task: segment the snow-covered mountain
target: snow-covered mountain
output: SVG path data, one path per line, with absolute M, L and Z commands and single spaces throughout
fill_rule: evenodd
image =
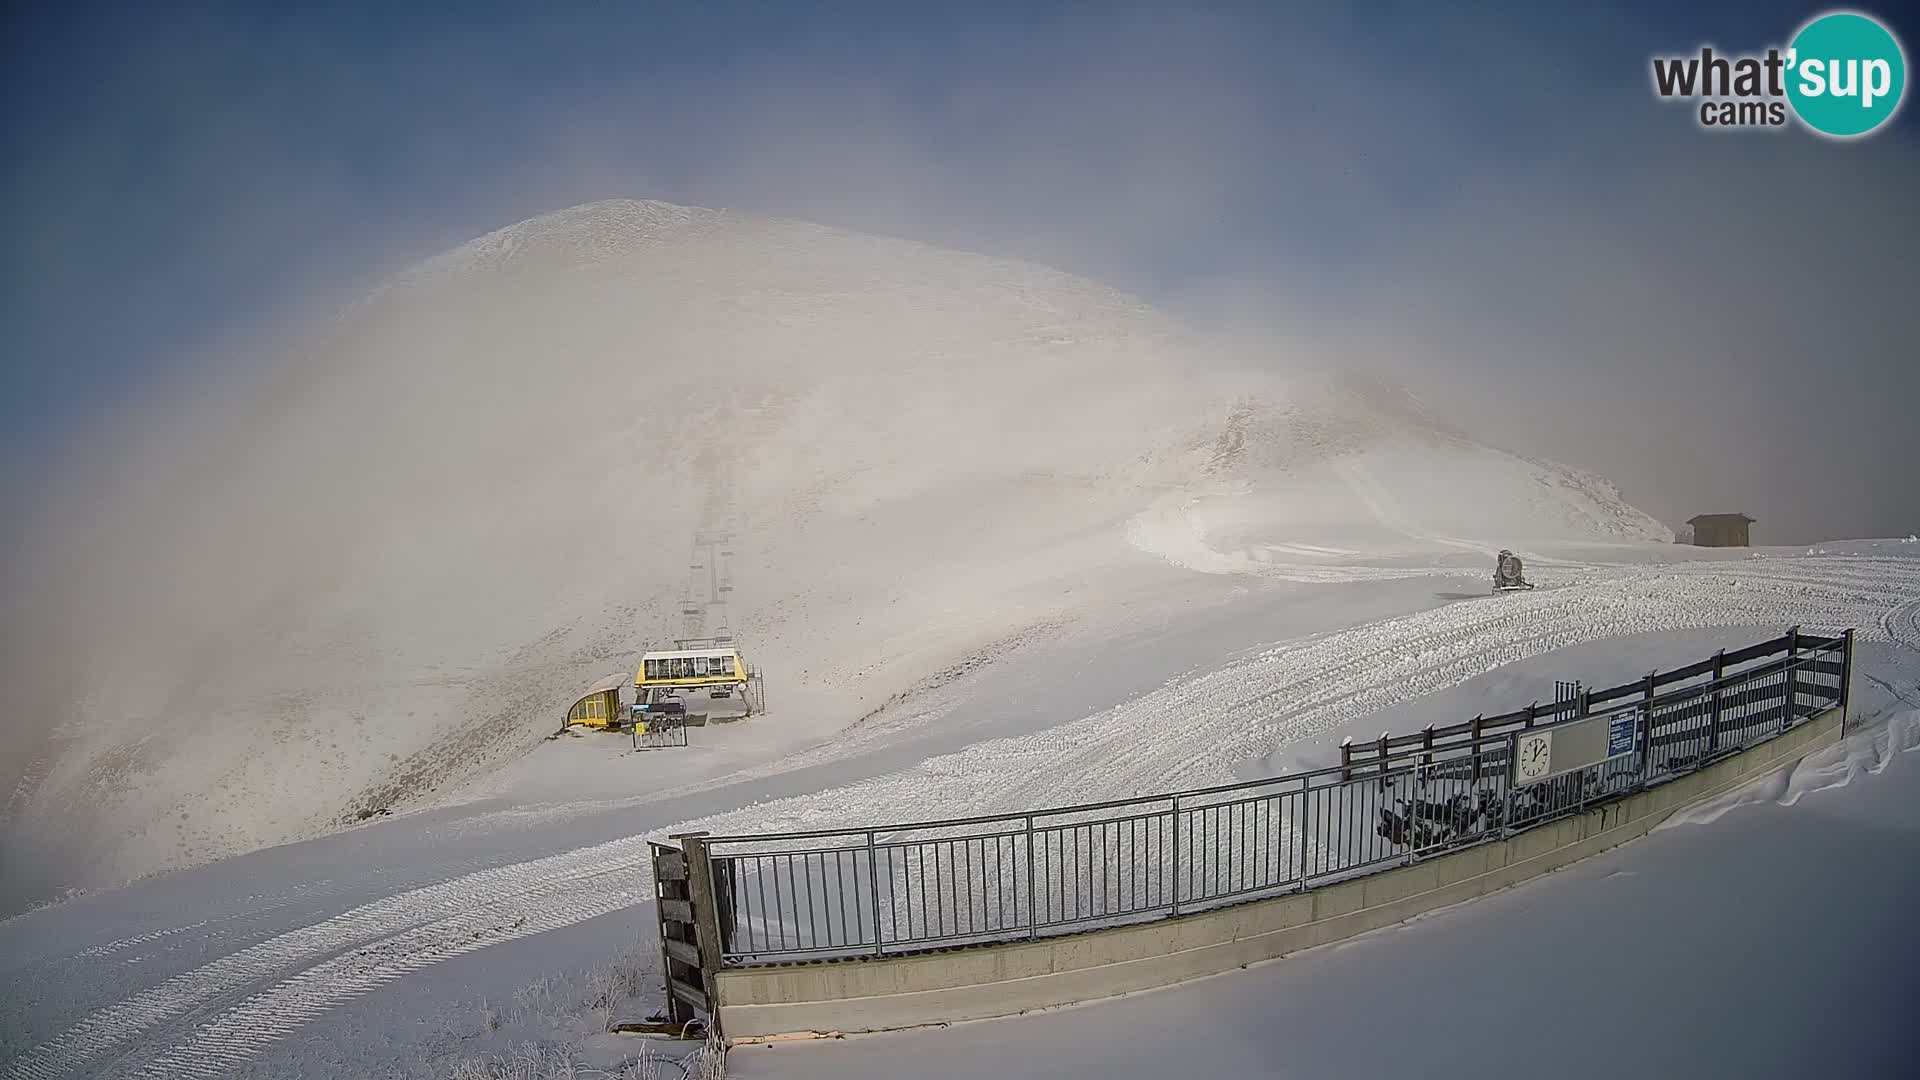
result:
M 158 410 L 53 525 L 33 606 L 55 656 L 9 675 L 12 714 L 56 715 L 16 758 L 9 844 L 59 821 L 71 850 L 100 851 L 99 880 L 177 866 L 310 834 L 372 808 L 410 805 L 517 756 L 552 730 L 576 691 L 673 634 L 692 530 L 719 525 L 736 531 L 734 632 L 780 683 L 769 724 L 799 743 L 824 736 L 928 676 L 1025 634 L 1085 617 L 1133 573 L 1307 566 L 1324 581 L 1506 541 L 1670 539 L 1601 479 L 1482 446 L 1396 389 L 1363 377 L 1253 375 L 1221 365 L 1204 341 L 1133 297 L 1045 267 L 724 211 L 625 201 L 589 204 L 516 224 L 418 265 L 341 315 L 257 392 L 187 394 Z

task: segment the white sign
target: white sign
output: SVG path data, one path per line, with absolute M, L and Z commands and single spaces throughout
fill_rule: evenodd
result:
M 1529 784 L 1546 778 L 1552 774 L 1552 730 L 1524 732 L 1516 739 L 1514 752 L 1516 783 Z

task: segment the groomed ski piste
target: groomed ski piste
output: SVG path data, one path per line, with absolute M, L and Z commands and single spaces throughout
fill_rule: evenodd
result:
M 612 1010 L 609 965 L 645 952 L 654 934 L 646 839 L 694 829 L 726 833 L 874 824 L 1011 811 L 1188 788 L 1327 763 L 1344 735 L 1360 740 L 1550 698 L 1556 678 L 1607 684 L 1780 633 L 1858 630 L 1857 733 L 1848 742 L 1678 821 L 1708 835 L 1761 813 L 1800 813 L 1837 787 L 1916 784 L 1897 759 L 1920 739 L 1920 542 L 1871 540 L 1719 551 L 1682 547 L 1599 479 L 1476 444 L 1374 382 L 1315 377 L 1199 400 L 1170 425 L 1166 398 L 1150 400 L 1153 423 L 1109 432 L 1112 412 L 1077 430 L 1055 474 L 1034 476 L 1034 447 L 1007 447 L 936 485 L 914 477 L 949 454 L 929 433 L 908 380 L 890 419 L 860 379 L 719 400 L 687 425 L 732 424 L 741 614 L 775 680 L 769 715 L 698 732 L 687 749 L 623 754 L 592 738 L 541 741 L 574 684 L 623 659 L 640 632 L 580 630 L 570 615 L 499 653 L 502 670 L 419 680 L 439 692 L 491 694 L 484 739 L 444 720 L 381 733 L 398 760 L 433 748 L 474 757 L 425 797 L 355 824 L 306 829 L 322 794 L 377 781 L 376 760 L 344 745 L 336 787 L 298 779 L 314 743 L 276 758 L 265 739 L 235 755 L 228 801 L 259 797 L 271 824 L 190 859 L 91 827 L 75 834 L 139 877 L 0 921 L 0 1077 L 17 1078 L 432 1076 L 533 1043 L 612 1069 L 634 1046 L 602 1031 Z M 424 633 L 481 612 L 512 622 L 514 599 L 554 585 L 538 612 L 584 607 L 594 627 L 665 616 L 634 597 L 662 595 L 687 538 L 673 534 L 659 567 L 563 578 L 614 565 L 586 545 L 480 606 L 409 623 Z M 554 236 L 604 238 L 610 214 L 684 257 L 717 234 L 765 259 L 765 238 L 699 212 L 626 204 L 500 234 L 423 274 L 522 256 Z M 978 1075 L 951 1042 L 937 1070 L 905 1033 L 848 1057 L 754 1050 L 734 1054 L 741 1075 L 849 1075 Z M 1077 286 L 1036 278 L 1011 293 L 1044 324 L 1007 330 L 1015 338 L 1095 340 L 1138 310 Z M 632 488 L 651 456 L 580 481 L 606 447 L 526 467 L 525 483 L 576 486 L 521 502 L 546 509 Z M 451 570 L 423 585 L 400 571 L 460 549 L 393 532 L 373 561 L 397 611 L 473 579 Z M 882 248 L 954 289 L 1019 279 L 999 263 Z M 357 694 L 338 715 L 416 706 L 309 646 L 302 663 Z M 47 822 L 70 765 L 36 763 L 8 805 L 14 822 Z M 806 448 L 854 414 L 886 427 L 885 438 L 824 454 Z M 1535 591 L 1489 595 L 1493 552 L 1521 553 Z M 154 780 L 123 806 L 157 818 L 193 801 Z M 674 465 L 673 505 L 697 508 L 712 473 Z M 1488 910 L 1530 895 L 1549 908 L 1564 889 L 1543 881 L 1486 901 Z M 817 251 L 818 232 L 774 229 L 775 250 Z M 780 291 L 787 320 L 845 318 Z M 1075 1060 L 1043 1027 L 1025 1029 L 1032 1054 Z M 130 772 L 196 784 L 176 757 Z M 327 738 L 356 730 L 316 707 L 301 714 Z M 1150 996 L 1164 1011 L 1211 991 L 1178 988 Z M 1445 994 L 1446 973 L 1410 969 L 1404 977 Z M 627 971 L 622 987 L 636 1001 L 658 991 Z M 1116 446 L 1158 448 L 1115 470 Z M 1342 952 L 1307 960 L 1326 979 Z M 1607 857 L 1631 874 L 1636 844 Z M 252 793 L 281 782 L 285 806 Z M 589 264 L 621 251 L 595 239 Z M 539 684 L 500 704 L 501 686 Z M 1454 925 L 1444 913 L 1403 932 Z M 629 597 L 601 612 L 596 592 Z

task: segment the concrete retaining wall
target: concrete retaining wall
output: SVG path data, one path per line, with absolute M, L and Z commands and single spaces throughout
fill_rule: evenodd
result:
M 966 948 L 917 956 L 837 961 L 722 971 L 716 981 L 720 1026 L 730 1042 L 818 1033 L 875 1031 L 1014 1015 L 1028 1010 L 1096 1000 L 1216 974 L 1395 924 L 1424 912 L 1497 891 L 1643 836 L 1673 813 L 1840 739 L 1844 710 L 1835 707 L 1772 740 L 1651 790 L 1498 841 L 1296 894 L 1144 924 L 1026 942 Z

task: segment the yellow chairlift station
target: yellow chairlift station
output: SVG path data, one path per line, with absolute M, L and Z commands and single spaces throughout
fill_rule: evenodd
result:
M 707 700 L 736 699 L 743 711 L 736 716 L 751 716 L 765 711 L 765 689 L 762 675 L 742 656 L 730 638 L 677 640 L 677 649 L 645 652 L 634 677 L 636 713 L 678 712 L 685 707 L 686 698 L 704 693 Z
M 646 701 L 645 691 L 656 688 L 742 688 L 749 678 L 748 668 L 736 648 L 729 646 L 648 652 L 644 654 L 633 683 Z

